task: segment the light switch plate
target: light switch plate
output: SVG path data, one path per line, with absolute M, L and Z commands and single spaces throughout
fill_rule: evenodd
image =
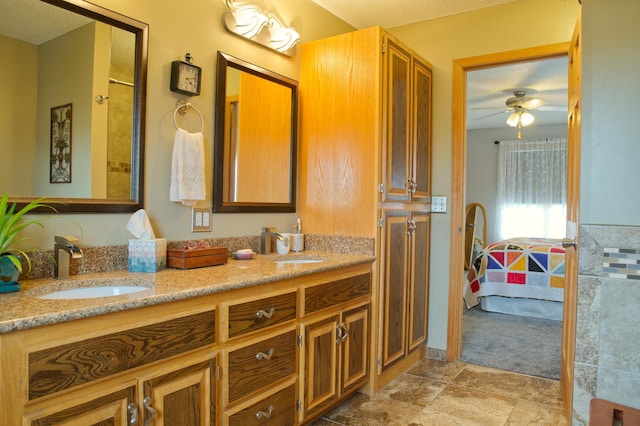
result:
M 447 197 L 445 196 L 432 196 L 431 199 L 431 212 L 434 213 L 446 213 L 447 209 Z
M 212 231 L 211 218 L 211 213 L 210 209 L 206 208 L 202 208 L 194 207 L 192 210 L 192 232 L 208 232 Z

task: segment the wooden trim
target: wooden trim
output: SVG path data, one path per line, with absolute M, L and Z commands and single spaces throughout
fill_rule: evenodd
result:
M 461 355 L 463 285 L 461 273 L 464 269 L 464 239 L 466 163 L 466 72 L 476 70 L 514 63 L 532 60 L 566 56 L 569 50 L 569 42 L 565 42 L 542 46 L 459 59 L 453 62 L 453 118 L 452 141 L 452 175 L 450 251 L 449 292 L 447 339 L 446 357 L 448 361 L 458 361 Z

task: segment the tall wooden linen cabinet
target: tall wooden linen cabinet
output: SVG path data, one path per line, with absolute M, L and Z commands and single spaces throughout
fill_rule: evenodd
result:
M 306 234 L 332 235 L 373 238 L 377 259 L 371 310 L 372 326 L 369 392 L 375 391 L 426 355 L 431 195 L 431 65 L 379 26 L 302 44 L 300 88 L 300 175 L 298 211 Z

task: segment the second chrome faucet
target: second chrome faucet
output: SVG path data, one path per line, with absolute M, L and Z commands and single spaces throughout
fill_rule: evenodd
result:
M 273 252 L 274 241 L 277 240 L 285 241 L 285 236 L 277 232 L 275 227 L 262 227 L 261 237 L 260 252 L 262 254 L 269 254 Z

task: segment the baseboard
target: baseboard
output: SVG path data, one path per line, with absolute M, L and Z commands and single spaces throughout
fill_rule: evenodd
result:
M 427 347 L 426 354 L 426 358 L 432 359 L 440 361 L 447 361 L 446 352 L 446 350 L 431 348 Z

